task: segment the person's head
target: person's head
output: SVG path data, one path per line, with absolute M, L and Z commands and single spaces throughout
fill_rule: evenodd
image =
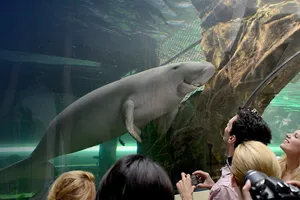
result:
M 268 125 L 258 113 L 254 108 L 253 110 L 246 108 L 239 108 L 237 114 L 229 120 L 225 129 L 223 139 L 227 148 L 227 151 L 232 151 L 240 144 L 245 141 L 252 141 L 252 140 L 261 142 L 265 144 L 270 144 L 272 137 L 271 130 Z
M 56 179 L 50 188 L 48 195 L 47 200 L 94 200 L 96 192 L 96 190 L 94 182 L 94 175 L 91 173 L 83 171 L 70 171 L 62 174 Z
M 112 166 L 106 174 L 105 174 L 100 182 L 96 197 L 96 200 L 141 200 L 139 199 L 148 200 L 158 199 L 170 200 L 174 200 L 173 188 L 172 184 L 167 174 L 162 167 L 148 158 L 140 155 L 130 155 L 120 159 L 116 164 Z
M 244 184 L 244 177 L 246 173 L 250 170 L 255 170 L 264 173 L 268 176 L 271 176 L 279 178 L 280 176 L 280 166 L 275 154 L 264 144 L 260 142 L 256 141 L 247 141 L 238 145 L 235 151 L 233 156 L 231 169 L 232 173 L 232 185 L 240 196 L 240 191 Z
M 285 139 L 280 146 L 281 148 L 285 153 L 286 154 L 295 157 L 300 157 L 300 130 L 296 130 L 295 132 L 290 134 L 286 134 L 286 138 Z
M 286 134 L 286 138 L 285 139 L 280 146 L 283 151 L 284 151 L 285 155 L 280 159 L 280 163 L 282 170 L 281 178 L 285 175 L 287 167 L 287 156 L 291 158 L 291 159 L 295 161 L 295 164 L 298 164 L 298 167 L 293 171 L 292 175 L 292 179 L 295 180 L 299 180 L 300 182 L 300 130 L 296 130 L 294 133 L 290 134 Z

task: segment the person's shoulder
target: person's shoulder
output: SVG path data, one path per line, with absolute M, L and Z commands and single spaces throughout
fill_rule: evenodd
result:
M 212 192 L 219 193 L 219 192 L 223 192 L 224 190 L 224 192 L 233 191 L 235 192 L 234 188 L 230 185 L 224 185 L 226 184 L 222 185 L 219 185 L 210 191 Z
M 220 186 L 224 186 L 229 187 L 231 186 L 231 179 L 232 175 L 230 174 L 223 174 L 214 185 L 212 188 L 212 190 L 219 188 Z
M 210 192 L 210 196 L 209 199 L 211 200 L 215 199 L 213 200 L 222 199 L 228 199 L 237 200 L 238 198 L 238 196 L 234 189 L 230 186 L 226 185 L 219 185 L 219 186 Z

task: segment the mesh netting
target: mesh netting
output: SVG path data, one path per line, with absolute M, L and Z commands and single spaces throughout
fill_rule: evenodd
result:
M 170 38 L 165 42 L 160 45 L 157 50 L 157 53 L 160 60 L 160 63 L 164 63 L 181 52 L 188 48 L 189 48 L 189 46 L 193 44 L 201 38 L 201 29 L 200 20 L 195 20 L 186 28 L 180 31 L 179 31 Z M 190 61 L 199 61 L 204 59 L 204 56 L 201 49 L 200 45 L 196 45 L 196 46 L 172 60 L 171 63 L 177 62 Z

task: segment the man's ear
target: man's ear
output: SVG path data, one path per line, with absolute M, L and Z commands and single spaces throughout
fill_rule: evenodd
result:
M 231 183 L 232 187 L 237 187 L 237 186 L 234 176 L 232 176 L 231 179 Z
M 235 143 L 236 139 L 236 136 L 234 135 L 230 136 L 229 135 L 228 143 Z

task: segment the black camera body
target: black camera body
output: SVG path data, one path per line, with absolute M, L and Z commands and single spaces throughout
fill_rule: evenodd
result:
M 284 182 L 280 179 L 275 177 L 269 177 L 265 174 L 254 170 L 251 170 L 246 173 L 244 180 L 245 184 L 248 179 L 251 181 L 250 195 L 251 194 L 253 200 L 271 200 L 275 199 L 280 200 L 293 200 L 298 199 L 300 200 L 300 190 L 296 187 L 292 185 L 290 185 Z

